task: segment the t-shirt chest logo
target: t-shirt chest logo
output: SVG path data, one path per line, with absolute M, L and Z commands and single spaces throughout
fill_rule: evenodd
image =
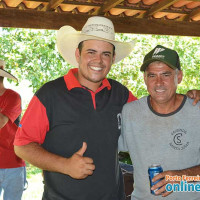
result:
M 177 129 L 172 132 L 171 133 L 171 142 L 169 144 L 171 147 L 172 148 L 175 150 L 182 150 L 186 149 L 189 145 L 189 141 L 187 141 L 187 131 L 183 129 Z

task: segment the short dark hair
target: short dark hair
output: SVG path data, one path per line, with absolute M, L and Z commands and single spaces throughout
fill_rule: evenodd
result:
M 81 41 L 78 45 L 78 48 L 80 53 L 80 55 L 83 47 L 83 42 L 85 41 Z M 113 57 L 115 54 L 115 47 L 112 43 L 113 49 Z

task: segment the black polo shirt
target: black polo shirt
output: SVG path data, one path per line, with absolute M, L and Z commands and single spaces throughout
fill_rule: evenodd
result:
M 134 97 L 130 95 L 128 89 L 116 81 L 109 79 L 104 79 L 100 88 L 95 92 L 88 90 L 80 85 L 73 74 L 77 72 L 77 69 L 73 69 L 65 76 L 45 84 L 35 95 L 27 110 L 28 115 L 31 115 L 38 122 L 26 122 L 22 119 L 22 136 L 23 128 L 26 135 L 23 142 L 27 143 L 27 129 L 31 130 L 32 134 L 30 133 L 36 142 L 41 143 L 46 150 L 55 154 L 65 157 L 70 157 L 82 147 L 83 142 L 87 142 L 87 149 L 84 156 L 93 158 L 95 169 L 93 175 L 81 180 L 74 179 L 67 175 L 53 172 L 44 171 L 44 183 L 45 183 L 43 199 L 50 200 L 124 200 L 124 194 L 122 176 L 118 161 L 118 139 L 120 134 L 121 114 L 122 106 L 129 100 L 134 100 Z M 38 123 L 38 130 L 34 130 L 33 124 Z M 38 113 L 35 116 L 34 112 Z M 39 109 L 41 111 L 35 111 Z

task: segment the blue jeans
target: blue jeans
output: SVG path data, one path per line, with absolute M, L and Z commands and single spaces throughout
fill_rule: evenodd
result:
M 24 188 L 24 178 L 25 174 L 24 172 L 25 168 L 24 167 L 20 167 L 18 168 L 14 168 L 0 169 L 0 196 L 3 189 L 4 193 L 3 194 L 3 200 L 21 200 L 22 195 Z

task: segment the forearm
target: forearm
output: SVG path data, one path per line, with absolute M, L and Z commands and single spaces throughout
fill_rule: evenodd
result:
M 64 174 L 68 174 L 67 168 L 68 164 L 67 165 L 68 159 L 49 152 L 47 151 L 37 143 L 36 143 L 33 142 L 23 146 L 16 146 L 14 147 L 16 155 L 32 164 L 33 165 L 44 170 L 62 173 Z
M 180 175 L 183 176 L 181 175 L 191 176 L 195 176 L 200 175 L 200 165 L 196 166 L 189 168 L 181 170 L 180 171 Z
M 177 176 L 182 178 L 184 176 L 195 176 L 200 175 L 200 165 L 180 170 L 173 170 L 165 171 L 157 175 L 153 178 L 153 182 L 154 182 L 160 179 L 163 179 L 163 184 L 167 184 L 166 183 L 165 181 L 171 181 L 171 178 L 169 177 L 175 177 Z M 166 178 L 168 180 L 165 180 Z
M 83 146 L 69 158 L 65 158 L 49 152 L 47 151 L 37 143 L 32 142 L 30 144 L 22 146 L 14 146 L 15 151 L 16 155 L 27 161 L 33 165 L 44 170 L 55 172 L 57 172 L 71 176 L 73 178 L 77 179 L 81 179 L 85 178 L 89 175 L 92 175 L 95 168 L 95 164 L 94 166 L 93 161 L 91 158 L 85 157 L 83 155 L 85 152 L 87 148 L 87 144 L 83 141 Z

